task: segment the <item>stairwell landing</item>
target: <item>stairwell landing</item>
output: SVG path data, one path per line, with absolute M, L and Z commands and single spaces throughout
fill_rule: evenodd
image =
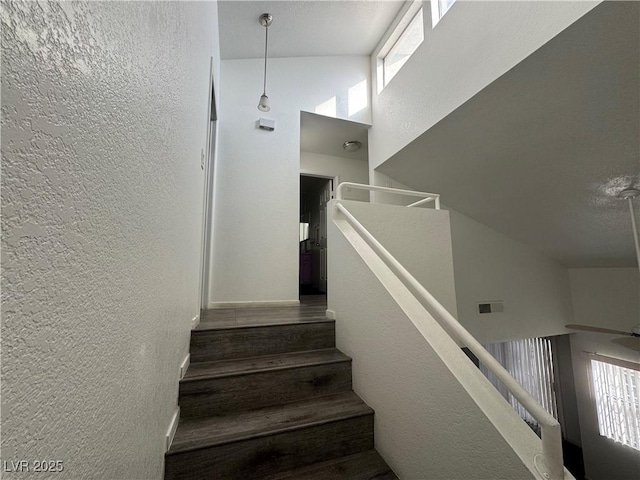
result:
M 277 307 L 220 309 L 203 311 L 201 323 L 191 334 L 191 363 L 179 387 L 180 421 L 171 447 L 165 456 L 165 479 L 203 479 L 390 480 L 398 478 L 374 449 L 374 412 L 351 390 L 351 359 L 335 348 L 335 321 L 326 318 L 326 296 L 302 296 L 300 306 L 283 308 Z

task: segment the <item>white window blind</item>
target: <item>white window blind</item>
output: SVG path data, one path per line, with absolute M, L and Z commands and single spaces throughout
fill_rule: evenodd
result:
M 488 345 L 484 346 L 527 391 L 554 417 L 558 418 L 554 383 L 553 360 L 550 340 L 543 338 L 532 338 Z M 523 419 L 536 430 L 540 428 L 539 424 L 531 415 L 488 369 L 481 364 L 480 369 Z
M 600 434 L 635 449 L 640 451 L 640 373 L 637 369 L 629 368 L 611 363 L 614 359 L 609 360 L 601 356 L 591 359 L 592 381 L 594 392 Z

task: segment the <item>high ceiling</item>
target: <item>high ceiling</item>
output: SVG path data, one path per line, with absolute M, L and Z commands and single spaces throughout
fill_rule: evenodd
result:
M 640 4 L 633 2 L 604 2 L 380 166 L 380 171 L 416 189 L 441 193 L 445 204 L 507 235 L 530 245 L 569 267 L 634 266 L 635 262 L 629 212 L 626 202 L 614 197 L 621 189 L 631 186 L 640 187 Z M 640 211 L 640 199 L 635 204 Z
M 254 1 L 234 0 L 218 2 L 221 57 L 225 59 L 260 58 L 264 56 L 265 30 L 257 21 L 261 13 L 271 13 L 274 18 L 273 23 L 269 30 L 269 57 L 327 56 L 338 55 L 370 55 L 402 6 L 403 1 L 395 0 L 353 0 L 331 1 L 318 0 Z

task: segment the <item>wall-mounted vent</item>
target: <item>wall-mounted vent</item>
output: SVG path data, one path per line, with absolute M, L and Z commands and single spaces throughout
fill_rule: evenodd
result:
M 478 303 L 478 313 L 481 314 L 502 313 L 504 310 L 504 306 L 502 301 L 496 301 L 494 302 L 488 302 Z

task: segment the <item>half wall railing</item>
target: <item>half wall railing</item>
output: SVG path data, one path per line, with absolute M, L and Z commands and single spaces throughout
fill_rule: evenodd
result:
M 344 200 L 344 189 L 350 189 L 363 190 L 381 192 L 414 197 L 421 197 L 422 199 L 408 205 L 406 207 L 414 207 L 434 202 L 434 208 L 440 210 L 440 195 L 431 193 L 422 192 L 370 185 L 347 182 L 343 182 L 339 184 L 336 193 L 337 200 Z
M 449 333 L 454 335 L 458 341 L 470 349 L 476 356 L 504 385 L 541 425 L 542 458 L 534 458 L 534 464 L 541 475 L 551 480 L 564 480 L 561 430 L 559 422 L 536 401 L 481 344 L 467 331 L 447 309 L 416 280 L 414 276 L 393 257 L 389 252 L 349 211 L 344 205 L 339 202 L 342 198 L 342 188 L 348 186 L 373 191 L 383 191 L 400 195 L 421 196 L 426 200 L 435 201 L 435 206 L 439 209 L 439 195 L 427 193 L 355 184 L 345 182 L 339 185 L 337 192 L 338 201 L 335 205 L 333 217 L 343 216 L 358 234 L 373 250 L 430 313 L 436 317 Z

